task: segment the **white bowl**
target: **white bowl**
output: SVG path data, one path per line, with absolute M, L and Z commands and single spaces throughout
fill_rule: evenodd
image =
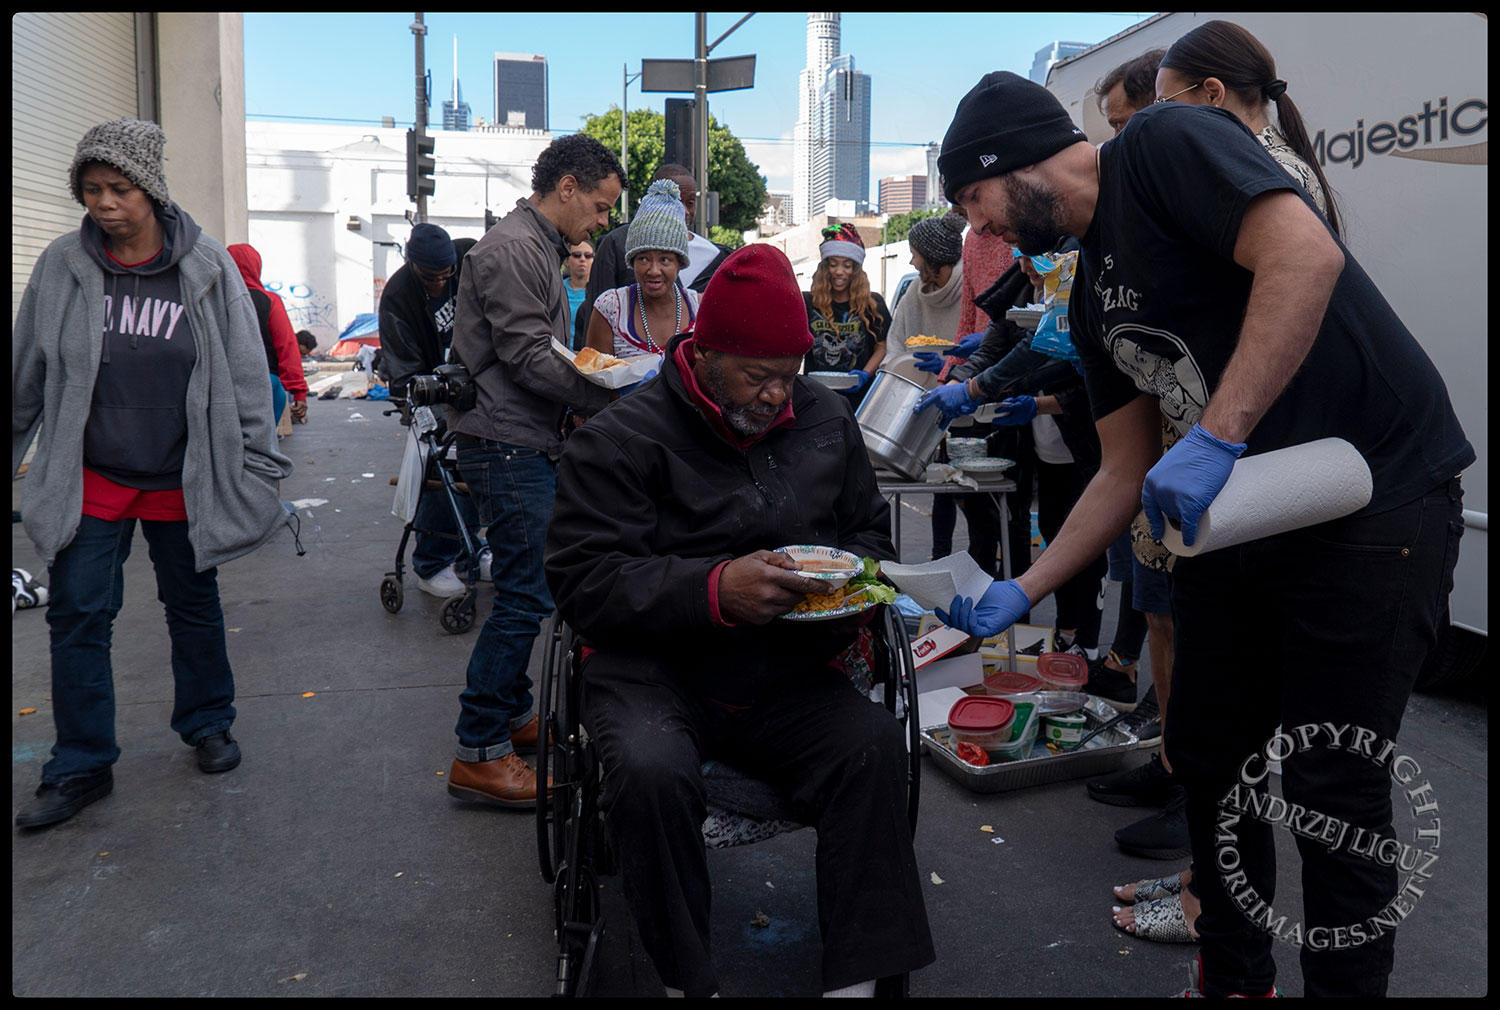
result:
M 859 379 L 844 372 L 822 371 L 807 372 L 807 377 L 833 389 L 845 389 L 852 388 L 858 384 Z
M 850 552 L 831 547 L 811 545 L 791 545 L 778 548 L 776 552 L 786 554 L 800 564 L 811 561 L 825 563 L 842 562 L 843 567 L 824 571 L 804 570 L 798 573 L 803 577 L 817 580 L 825 584 L 830 591 L 843 586 L 864 570 L 861 557 Z
M 947 439 L 947 447 L 950 460 L 956 465 L 958 461 L 983 457 L 986 450 L 986 438 L 958 438 L 950 436 Z
M 982 475 L 992 475 L 997 474 L 1015 465 L 1013 460 L 995 457 L 978 457 L 980 458 L 962 459 L 954 461 L 953 465 L 967 473 Z

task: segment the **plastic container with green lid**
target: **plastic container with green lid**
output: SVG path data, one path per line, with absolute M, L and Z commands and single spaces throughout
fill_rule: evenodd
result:
M 1083 691 L 1088 680 L 1088 662 L 1083 656 L 1071 653 L 1050 652 L 1039 655 L 1036 664 L 1037 675 L 1044 682 L 1047 690 L 1078 692 Z
M 983 681 L 984 690 L 990 696 L 1009 696 L 1032 693 L 1044 690 L 1044 685 L 1041 679 L 1029 674 L 1018 672 L 1003 671 L 986 676 Z
M 1015 705 L 1007 699 L 985 696 L 967 696 L 954 703 L 948 715 L 948 723 L 956 742 L 967 742 L 988 750 L 1009 742 L 1015 715 Z

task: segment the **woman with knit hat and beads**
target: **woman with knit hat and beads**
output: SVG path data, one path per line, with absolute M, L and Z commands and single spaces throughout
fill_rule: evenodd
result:
M 661 353 L 673 336 L 692 330 L 700 295 L 679 282 L 678 271 L 689 264 L 688 249 L 690 238 L 677 184 L 665 178 L 652 182 L 628 228 L 625 257 L 635 270 L 636 283 L 604 291 L 595 302 L 588 329 L 587 347 L 622 358 Z
M 115 739 L 111 628 L 123 597 L 123 569 L 140 519 L 167 617 L 175 695 L 170 727 L 197 753 L 197 766 L 205 773 L 226 772 L 240 764 L 240 748 L 228 732 L 237 713 L 215 568 L 264 544 L 287 520 L 276 485 L 293 467 L 277 449 L 267 360 L 250 296 L 230 255 L 169 198 L 163 171 L 165 135 L 156 123 L 123 118 L 90 128 L 78 145 L 68 174 L 72 195 L 88 210 L 80 228 L 54 240 L 36 261 L 13 328 L 13 468 L 35 439 L 37 452 L 23 489 L 24 526 L 49 569 L 53 712 L 57 736 L 35 797 L 16 817 L 18 827 L 35 828 L 63 821 L 112 791 L 112 767 L 121 754 Z
M 846 372 L 856 380 L 856 386 L 840 391 L 859 401 L 885 356 L 885 341 L 892 317 L 880 293 L 870 291 L 869 279 L 862 268 L 866 250 L 853 224 L 846 224 L 824 227 L 819 264 L 813 276 L 811 292 L 804 294 L 814 345 L 805 358 L 805 372 Z

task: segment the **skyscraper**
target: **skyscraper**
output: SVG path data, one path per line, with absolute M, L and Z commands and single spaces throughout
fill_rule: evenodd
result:
M 852 200 L 867 205 L 869 197 L 870 104 L 870 77 L 856 70 L 853 55 L 840 55 L 840 13 L 816 12 L 807 15 L 806 67 L 799 77 L 799 116 L 794 135 L 793 222 L 799 224 L 820 213 L 828 199 Z
M 534 54 L 497 53 L 494 57 L 495 124 L 499 126 L 523 127 L 542 130 L 548 130 L 548 70 L 545 56 Z
M 454 35 L 454 69 L 452 99 L 443 102 L 443 130 L 469 131 L 471 122 L 471 110 L 469 104 L 463 101 L 457 66 L 457 37 Z
M 1034 82 L 1045 86 L 1048 72 L 1055 63 L 1093 48 L 1089 43 L 1056 41 L 1037 51 L 1029 77 Z

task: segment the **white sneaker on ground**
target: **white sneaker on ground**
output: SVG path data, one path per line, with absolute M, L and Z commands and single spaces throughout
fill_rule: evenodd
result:
M 478 579 L 482 582 L 490 582 L 492 574 L 492 551 L 486 547 L 480 554 Z
M 434 574 L 431 578 L 418 577 L 417 585 L 420 590 L 436 597 L 445 599 L 451 596 L 461 594 L 466 591 L 465 583 L 456 574 L 452 565 L 451 565 Z

